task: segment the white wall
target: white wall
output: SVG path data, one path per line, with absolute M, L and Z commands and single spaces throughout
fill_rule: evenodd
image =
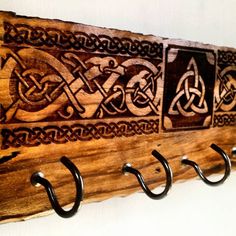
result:
M 220 236 L 224 235 L 229 236 L 235 235 L 236 231 L 234 226 L 236 207 L 235 201 L 236 197 L 236 173 L 233 173 L 223 186 L 214 188 L 204 185 L 201 181 L 197 180 L 174 185 L 168 197 L 159 201 L 150 200 L 143 194 L 137 194 L 124 198 L 115 198 L 99 203 L 84 205 L 76 216 L 70 219 L 62 219 L 55 215 L 31 220 L 24 222 L 0 225 L 0 236 L 55 235 L 94 235 L 98 236 L 139 235 L 160 235 L 193 236 L 197 235 Z M 96 0 L 68 0 L 64 1 L 54 0 L 26 0 L 22 1 L 12 0 L 0 0 L 0 10 L 15 11 L 17 14 L 50 18 L 56 18 L 100 26 L 124 29 L 147 34 L 186 39 L 219 45 L 236 47 L 236 0 L 120 0 L 116 1 Z

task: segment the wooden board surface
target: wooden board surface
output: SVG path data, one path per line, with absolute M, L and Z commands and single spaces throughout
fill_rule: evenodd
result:
M 79 169 L 84 180 L 84 203 L 103 200 L 116 196 L 124 196 L 141 190 L 136 177 L 122 174 L 122 168 L 125 163 L 130 163 L 141 172 L 151 189 L 165 183 L 165 174 L 162 167 L 150 153 L 156 148 L 168 161 L 174 174 L 174 181 L 183 181 L 197 176 L 192 168 L 181 165 L 182 156 L 187 156 L 198 163 L 206 175 L 223 172 L 224 166 L 222 158 L 208 146 L 215 142 L 230 155 L 233 169 L 236 163 L 231 152 L 236 145 L 236 121 L 236 49 L 179 40 L 164 39 L 154 36 L 137 34 L 126 31 L 101 28 L 61 21 L 17 16 L 13 13 L 1 12 L 0 17 L 0 192 L 0 221 L 4 222 L 21 220 L 40 215 L 47 214 L 51 207 L 43 187 L 35 187 L 30 184 L 30 177 L 35 172 L 40 170 L 53 185 L 61 205 L 73 204 L 75 192 L 73 179 L 69 172 L 59 161 L 61 156 L 67 156 Z

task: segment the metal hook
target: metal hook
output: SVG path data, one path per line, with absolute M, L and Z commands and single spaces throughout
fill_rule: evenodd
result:
M 63 156 L 60 160 L 69 170 L 73 176 L 76 186 L 76 196 L 75 201 L 73 207 L 69 210 L 67 211 L 63 209 L 62 208 L 59 203 L 57 199 L 56 195 L 51 184 L 47 179 L 43 178 L 42 174 L 43 173 L 39 172 L 34 173 L 31 177 L 31 183 L 36 186 L 39 184 L 43 185 L 47 193 L 52 207 L 56 212 L 58 215 L 64 218 L 68 218 L 73 216 L 77 211 L 80 205 L 80 203 L 83 199 L 83 181 L 79 171 L 77 168 L 67 157 Z
M 155 200 L 160 199 L 161 199 L 166 196 L 168 192 L 172 185 L 173 176 L 172 173 L 171 169 L 166 159 L 159 153 L 155 150 L 154 151 L 153 149 L 152 154 L 156 159 L 160 161 L 164 168 L 166 175 L 166 184 L 164 189 L 161 193 L 157 194 L 153 193 L 147 186 L 143 177 L 140 172 L 132 167 L 131 166 L 130 164 L 125 164 L 123 167 L 123 171 L 124 173 L 128 172 L 135 175 L 140 185 L 147 196 Z
M 223 157 L 225 164 L 225 173 L 223 177 L 219 180 L 215 182 L 213 182 L 207 179 L 204 175 L 202 171 L 198 165 L 193 161 L 187 159 L 183 159 L 181 162 L 184 164 L 192 166 L 195 170 L 196 172 L 203 181 L 207 184 L 211 186 L 216 186 L 223 183 L 229 176 L 231 171 L 231 162 L 229 156 L 219 147 L 215 144 L 211 144 L 211 146 L 210 147 L 217 152 Z

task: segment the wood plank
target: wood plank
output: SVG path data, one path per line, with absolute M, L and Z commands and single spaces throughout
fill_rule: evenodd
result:
M 75 190 L 73 178 L 70 173 L 60 162 L 61 156 L 67 156 L 79 169 L 84 181 L 84 203 L 100 201 L 116 196 L 124 196 L 142 190 L 133 175 L 123 175 L 122 170 L 123 164 L 130 163 L 142 173 L 148 186 L 152 189 L 165 183 L 165 175 L 162 165 L 150 154 L 154 149 L 161 153 L 168 161 L 172 169 L 175 181 L 185 181 L 197 176 L 192 168 L 181 164 L 182 157 L 187 156 L 198 163 L 207 176 L 216 173 L 222 174 L 224 168 L 223 159 L 209 147 L 213 143 L 218 145 L 230 155 L 233 169 L 236 165 L 232 150 L 236 145 L 236 105 L 236 49 L 180 40 L 166 39 L 150 35 L 144 35 L 120 30 L 108 29 L 62 21 L 19 16 L 9 12 L 0 12 L 0 189 L 0 222 L 6 222 L 22 220 L 50 213 L 51 207 L 43 186 L 36 188 L 30 182 L 31 175 L 40 170 L 52 184 L 62 206 L 69 205 L 74 202 Z

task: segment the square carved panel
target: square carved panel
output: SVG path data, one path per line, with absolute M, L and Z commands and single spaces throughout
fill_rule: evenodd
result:
M 162 125 L 164 130 L 192 129 L 209 127 L 211 125 L 213 112 L 213 94 L 215 78 L 216 57 L 214 51 L 210 50 L 204 50 L 196 48 L 192 48 L 173 46 L 169 46 L 166 50 L 166 57 L 164 85 L 163 108 L 163 116 Z

